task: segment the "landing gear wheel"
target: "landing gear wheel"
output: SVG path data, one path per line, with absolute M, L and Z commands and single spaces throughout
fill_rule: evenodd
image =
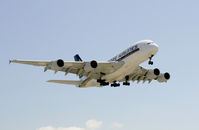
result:
M 148 63 L 149 65 L 153 65 L 153 61 L 149 61 Z
M 155 55 L 151 55 L 151 57 L 149 57 L 149 62 L 148 63 L 149 65 L 153 65 L 152 57 Z
M 111 87 L 119 87 L 120 85 L 118 82 L 117 84 L 115 80 L 111 85 Z
M 130 83 L 128 82 L 123 82 L 123 85 L 128 86 L 130 86 Z
M 99 84 L 101 85 L 99 86 L 106 86 L 110 84 L 108 82 L 104 82 Z
M 128 74 L 126 77 L 125 75 L 125 80 L 127 81 L 123 82 L 123 85 L 128 86 L 130 86 L 130 82 L 128 82 L 129 78 Z
M 100 83 L 100 86 L 105 86 L 109 85 L 109 82 L 105 82 L 107 81 L 101 79 L 97 79 L 97 82 Z

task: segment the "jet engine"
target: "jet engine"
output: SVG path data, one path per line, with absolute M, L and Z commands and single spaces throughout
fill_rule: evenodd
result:
M 51 65 L 51 68 L 54 69 L 60 68 L 64 66 L 64 61 L 61 59 L 56 60 L 58 61 L 53 61 Z
M 170 77 L 170 75 L 167 71 L 166 73 L 162 73 L 158 76 L 157 81 L 160 82 L 167 82 L 168 79 L 169 81 Z
M 93 60 L 91 61 L 86 63 L 84 67 L 84 70 L 88 72 L 93 70 L 98 67 L 98 65 L 97 61 Z
M 155 68 L 156 69 L 151 69 L 147 72 L 146 77 L 150 78 L 148 79 L 153 79 L 157 77 L 160 73 L 159 69 Z

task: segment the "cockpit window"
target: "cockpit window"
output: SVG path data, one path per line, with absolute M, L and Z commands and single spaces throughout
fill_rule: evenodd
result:
M 147 43 L 148 45 L 152 43 Z

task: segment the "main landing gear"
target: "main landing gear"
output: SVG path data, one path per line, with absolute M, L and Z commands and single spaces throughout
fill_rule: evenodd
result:
M 97 82 L 100 83 L 100 86 L 106 86 L 110 84 L 104 80 L 100 79 L 98 79 Z
M 152 57 L 155 55 L 151 55 L 151 57 L 149 57 L 149 62 L 148 63 L 149 65 L 153 65 Z
M 123 85 L 128 86 L 130 86 L 130 82 L 128 82 L 129 78 L 129 76 L 125 76 L 125 80 L 127 81 L 123 82 Z
M 120 85 L 118 82 L 117 84 L 115 80 L 111 85 L 111 87 L 119 87 Z
M 106 82 L 106 80 L 99 78 L 101 79 L 97 79 L 97 82 L 100 83 L 100 86 L 105 86 L 109 85 L 109 82 Z M 129 80 L 129 76 L 127 76 L 129 75 L 125 76 L 125 82 L 123 82 L 123 85 L 128 86 L 130 86 L 130 82 L 128 82 Z M 111 85 L 111 87 L 119 87 L 120 85 L 120 83 L 117 83 L 115 80 Z

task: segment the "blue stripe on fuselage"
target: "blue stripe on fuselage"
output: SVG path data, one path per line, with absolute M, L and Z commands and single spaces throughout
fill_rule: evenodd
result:
M 118 55 L 109 60 L 110 61 L 120 61 L 125 58 L 134 53 L 137 51 L 139 51 L 138 45 L 134 45 L 136 46 L 133 46 L 127 49 Z
M 130 55 L 140 50 L 139 49 L 138 47 L 136 50 L 134 50 L 131 52 L 116 60 L 117 61 L 122 61 L 120 60 L 124 59 Z

